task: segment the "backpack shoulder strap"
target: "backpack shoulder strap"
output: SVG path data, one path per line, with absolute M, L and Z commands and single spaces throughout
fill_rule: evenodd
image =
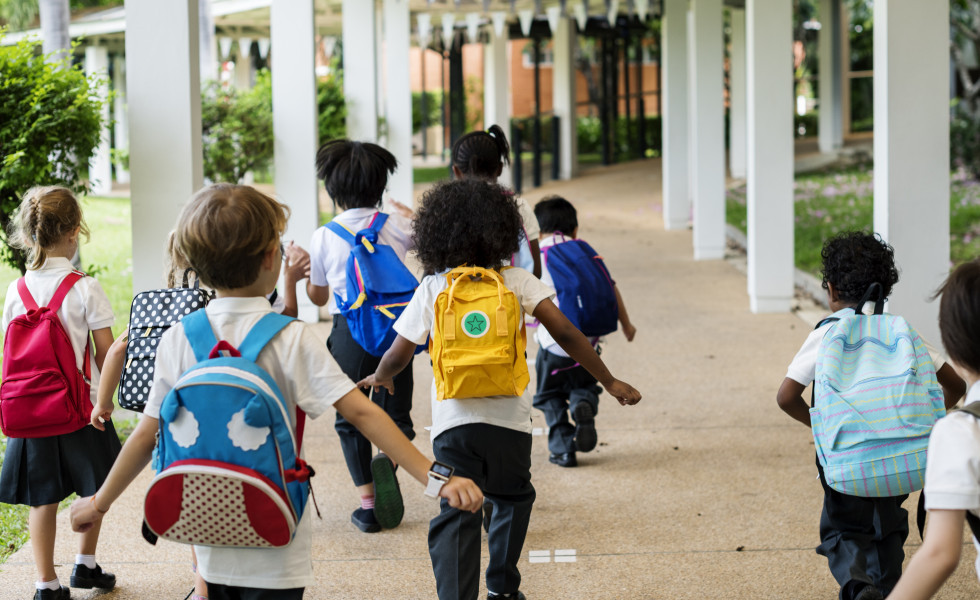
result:
M 60 307 L 67 294 L 74 284 L 85 275 L 77 271 L 71 271 L 63 280 L 55 292 L 52 298 L 48 303 L 47 306 L 51 311 L 56 313 Z
M 814 330 L 819 329 L 825 325 L 834 322 L 841 320 L 839 317 L 827 317 L 818 322 L 814 329 Z
M 180 322 L 183 326 L 184 332 L 198 362 L 202 362 L 208 358 L 211 351 L 218 343 L 205 310 L 202 308 L 183 317 Z
M 980 518 L 975 515 L 966 509 L 965 514 L 966 520 L 975 539 L 980 543 Z M 973 402 L 955 410 L 965 412 L 979 419 L 980 419 L 980 402 Z
M 354 232 L 346 226 L 334 219 L 326 224 L 325 227 L 336 234 L 349 244 L 353 246 L 355 243 L 355 232 Z
M 239 346 L 241 356 L 255 362 L 263 348 L 284 328 L 296 319 L 273 312 L 269 312 L 261 318 L 251 329 Z
M 28 311 L 36 310 L 40 307 L 38 305 L 29 291 L 24 277 L 20 277 L 17 281 L 17 288 L 22 301 Z
M 379 211 L 375 213 L 375 214 L 368 228 L 369 229 L 375 232 L 380 232 L 387 220 L 389 215 L 385 213 Z

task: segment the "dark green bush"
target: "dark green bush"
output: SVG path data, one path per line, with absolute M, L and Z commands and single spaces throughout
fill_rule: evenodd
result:
M 441 125 L 442 119 L 442 112 L 443 94 L 441 90 L 425 92 L 427 107 L 427 125 L 432 126 Z M 412 92 L 412 121 L 413 133 L 417 133 L 421 130 L 422 118 L 422 92 Z

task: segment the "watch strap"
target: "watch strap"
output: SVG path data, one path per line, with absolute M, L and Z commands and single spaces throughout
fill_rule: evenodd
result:
M 433 498 L 437 498 L 442 488 L 448 481 L 435 477 L 430 474 L 428 478 L 428 482 L 424 492 L 425 495 Z

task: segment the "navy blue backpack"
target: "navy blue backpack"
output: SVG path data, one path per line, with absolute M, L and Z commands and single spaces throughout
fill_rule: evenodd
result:
M 559 307 L 563 314 L 587 337 L 598 337 L 615 332 L 618 327 L 618 305 L 613 281 L 602 259 L 589 244 L 581 240 L 564 238 L 563 234 L 555 233 L 562 236 L 564 241 L 542 249 L 545 265 L 553 280 Z
M 346 265 L 346 301 L 335 292 L 337 306 L 347 322 L 353 339 L 371 355 L 381 357 L 392 344 L 397 334 L 393 328 L 394 323 L 414 294 L 419 283 L 390 246 L 378 243 L 378 236 L 389 215 L 380 212 L 375 214 L 368 228 L 355 233 L 335 220 L 324 225 L 349 243 L 352 247 Z

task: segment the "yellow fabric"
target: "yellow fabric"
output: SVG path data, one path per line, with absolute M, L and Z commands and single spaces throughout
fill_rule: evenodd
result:
M 430 342 L 430 355 L 432 359 L 438 400 L 449 398 L 459 399 L 503 395 L 510 396 L 521 395 L 530 381 L 526 358 L 526 333 L 523 322 L 521 307 L 516 295 L 505 286 L 498 272 L 478 267 L 463 266 L 452 270 L 446 275 L 448 286 L 436 297 L 434 327 Z

